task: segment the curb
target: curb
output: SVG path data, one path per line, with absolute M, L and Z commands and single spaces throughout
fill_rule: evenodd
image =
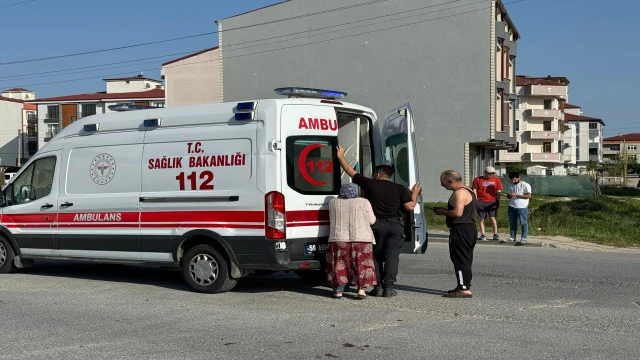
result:
M 436 233 L 436 234 L 429 233 L 428 239 L 429 243 L 449 243 L 448 235 Z M 515 244 L 507 243 L 501 243 L 496 240 L 479 240 L 475 243 L 478 245 L 483 245 L 506 246 L 515 246 Z M 543 242 L 528 242 L 525 244 L 517 247 L 544 247 L 557 248 L 554 244 Z

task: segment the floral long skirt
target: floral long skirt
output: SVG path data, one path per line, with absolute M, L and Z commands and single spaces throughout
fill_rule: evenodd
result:
M 373 247 L 371 243 L 357 242 L 330 242 L 326 254 L 326 275 L 327 285 L 333 288 L 349 283 L 355 286 L 362 288 L 373 286 L 377 284 L 375 272 L 375 268 L 373 256 Z

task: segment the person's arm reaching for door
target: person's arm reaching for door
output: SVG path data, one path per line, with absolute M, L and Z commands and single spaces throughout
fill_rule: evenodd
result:
M 350 178 L 353 178 L 357 173 L 355 169 L 348 163 L 344 156 L 345 156 L 345 152 L 343 148 L 339 145 L 338 145 L 336 149 L 337 149 L 337 157 L 341 167 Z

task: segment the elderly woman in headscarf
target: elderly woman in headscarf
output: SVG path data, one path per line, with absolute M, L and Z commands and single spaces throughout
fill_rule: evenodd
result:
M 358 186 L 351 183 L 341 185 L 340 196 L 329 201 L 330 225 L 329 245 L 326 256 L 326 276 L 328 285 L 333 287 L 333 298 L 341 298 L 346 284 L 350 283 L 358 288 L 358 299 L 366 298 L 365 288 L 377 285 L 373 257 L 373 245 L 375 241 L 371 225 L 377 221 L 371 206 L 368 200 L 360 196 Z

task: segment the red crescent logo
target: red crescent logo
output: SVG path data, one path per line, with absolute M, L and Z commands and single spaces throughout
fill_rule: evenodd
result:
M 320 144 L 312 144 L 304 148 L 300 154 L 298 161 L 298 167 L 302 176 L 306 181 L 315 186 L 321 186 L 326 184 L 330 181 L 320 182 L 312 178 L 307 171 L 306 167 L 306 160 L 309 152 L 314 149 L 319 148 L 329 149 L 325 146 Z

